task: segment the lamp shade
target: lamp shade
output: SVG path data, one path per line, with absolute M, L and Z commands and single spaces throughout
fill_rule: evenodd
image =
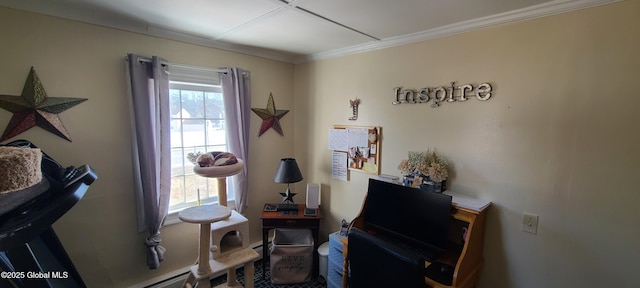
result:
M 303 180 L 303 177 L 296 161 L 294 158 L 282 158 L 275 175 L 273 180 L 278 183 L 295 183 Z

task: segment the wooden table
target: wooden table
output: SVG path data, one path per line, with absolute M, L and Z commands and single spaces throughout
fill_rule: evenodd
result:
M 320 222 L 322 216 L 319 208 L 316 216 L 304 216 L 305 204 L 298 204 L 298 210 L 296 215 L 284 215 L 280 212 L 274 211 L 263 211 L 261 216 L 262 222 L 263 238 L 263 249 L 262 276 L 265 280 L 265 266 L 269 261 L 268 236 L 270 229 L 281 228 L 306 228 L 311 229 L 314 240 L 313 265 L 313 277 L 316 278 L 318 276 L 319 268 L 317 249 L 319 245 L 319 232 Z

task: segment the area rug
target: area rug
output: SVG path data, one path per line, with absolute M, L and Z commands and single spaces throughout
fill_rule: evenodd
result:
M 326 283 L 322 277 L 318 277 L 308 282 L 295 284 L 272 284 L 270 280 L 270 276 L 268 268 L 265 270 L 266 276 L 264 280 L 262 278 L 262 264 L 261 260 L 254 263 L 255 270 L 254 277 L 254 284 L 255 288 L 322 288 L 327 287 Z M 213 287 L 222 284 L 226 282 L 226 275 L 225 275 L 212 279 L 211 282 Z M 236 276 L 237 280 L 244 286 L 244 269 L 240 267 L 237 271 Z

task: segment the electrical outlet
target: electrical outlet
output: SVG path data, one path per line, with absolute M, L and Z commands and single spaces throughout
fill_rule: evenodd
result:
M 533 214 L 524 212 L 523 215 L 522 230 L 529 233 L 536 234 L 537 234 L 538 219 L 538 215 Z

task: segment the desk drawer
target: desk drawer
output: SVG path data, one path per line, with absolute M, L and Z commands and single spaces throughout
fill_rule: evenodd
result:
M 327 277 L 327 287 L 330 288 L 342 288 L 342 276 L 334 273 L 330 273 Z
M 343 250 L 342 243 L 339 244 L 341 245 L 330 245 L 330 250 L 329 254 L 333 254 L 334 253 L 342 255 L 343 254 Z
M 343 245 L 341 241 L 341 239 L 345 238 L 347 236 L 343 236 L 341 235 L 337 232 L 336 232 L 329 235 L 330 248 L 333 249 L 337 249 L 341 254 Z
M 263 227 L 319 227 L 319 219 L 263 219 Z
M 339 274 L 341 277 L 343 273 L 343 260 L 339 259 L 329 259 L 328 263 L 329 269 L 330 272 Z

